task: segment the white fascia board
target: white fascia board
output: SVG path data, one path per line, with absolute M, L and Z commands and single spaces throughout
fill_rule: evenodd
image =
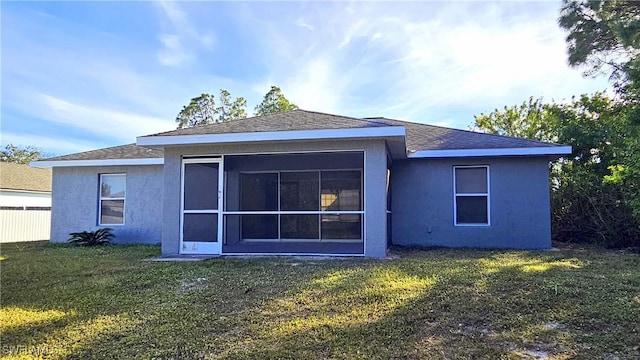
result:
M 137 146 L 143 146 L 186 145 L 198 144 L 255 142 L 276 141 L 313 140 L 330 139 L 363 138 L 388 137 L 406 136 L 406 131 L 404 127 L 400 126 L 386 126 L 384 127 L 356 128 L 342 129 L 330 129 L 287 131 L 263 132 L 212 134 L 180 135 L 158 136 L 143 136 L 137 138 Z
M 143 165 L 164 165 L 164 158 L 139 158 L 137 159 L 107 159 L 85 160 L 64 160 L 42 161 L 35 161 L 30 163 L 30 166 L 40 168 L 65 167 L 78 167 L 101 166 L 120 166 Z
M 526 156 L 559 155 L 572 154 L 572 146 L 550 146 L 548 147 L 511 148 L 493 149 L 463 149 L 441 150 L 423 150 L 414 152 L 407 155 L 408 158 L 438 158 L 461 157 L 480 157 L 503 156 Z

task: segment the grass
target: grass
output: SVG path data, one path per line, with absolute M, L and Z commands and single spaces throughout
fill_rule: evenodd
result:
M 393 259 L 381 260 L 354 259 L 310 260 L 291 258 L 220 258 L 201 262 L 161 263 L 141 261 L 160 254 L 156 246 L 116 246 L 88 248 L 46 244 L 4 245 L 0 249 L 1 291 L 0 326 L 1 336 L 0 355 L 9 358 L 209 358 L 213 359 L 324 358 L 368 359 L 373 358 L 535 358 L 639 358 L 640 350 L 640 255 L 596 250 L 549 252 L 448 250 L 417 251 L 395 250 Z

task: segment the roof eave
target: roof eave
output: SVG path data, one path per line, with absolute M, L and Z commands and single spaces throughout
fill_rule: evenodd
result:
M 508 156 L 560 156 L 570 154 L 572 153 L 572 146 L 547 146 L 545 147 L 533 147 L 511 148 L 477 149 L 459 149 L 437 150 L 422 150 L 411 152 L 406 156 L 409 158 L 440 158 L 463 157 L 485 157 Z
M 164 158 L 137 158 L 135 159 L 100 159 L 78 160 L 53 160 L 35 161 L 30 163 L 30 166 L 40 168 L 65 167 L 79 167 L 102 166 L 129 166 L 152 165 L 164 165 Z
M 187 145 L 241 143 L 278 141 L 292 141 L 315 140 L 370 138 L 405 137 L 407 132 L 404 127 L 398 126 L 383 126 L 379 127 L 357 128 L 327 129 L 282 131 L 211 134 L 143 136 L 137 138 L 137 146 L 164 146 Z

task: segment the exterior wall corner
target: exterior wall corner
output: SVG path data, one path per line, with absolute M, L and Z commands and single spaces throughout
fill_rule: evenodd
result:
M 386 189 L 387 175 L 387 167 L 388 157 L 385 143 L 382 141 L 374 144 L 365 151 L 365 255 L 366 257 L 375 258 L 383 258 L 387 256 L 387 193 Z

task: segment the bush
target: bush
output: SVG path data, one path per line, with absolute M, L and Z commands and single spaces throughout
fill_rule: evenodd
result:
M 68 242 L 84 246 L 90 246 L 105 245 L 110 244 L 111 240 L 116 236 L 111 232 L 112 228 L 104 228 L 94 231 L 87 231 L 70 233 L 71 236 Z
M 552 224 L 552 237 L 554 241 L 597 244 L 605 247 L 612 248 L 640 247 L 640 222 L 633 216 L 633 209 L 629 202 L 633 195 L 629 188 L 621 184 L 602 183 L 602 179 L 578 169 L 565 168 L 563 173 L 555 173 L 555 179 L 561 178 L 562 185 L 552 189 L 551 196 Z

